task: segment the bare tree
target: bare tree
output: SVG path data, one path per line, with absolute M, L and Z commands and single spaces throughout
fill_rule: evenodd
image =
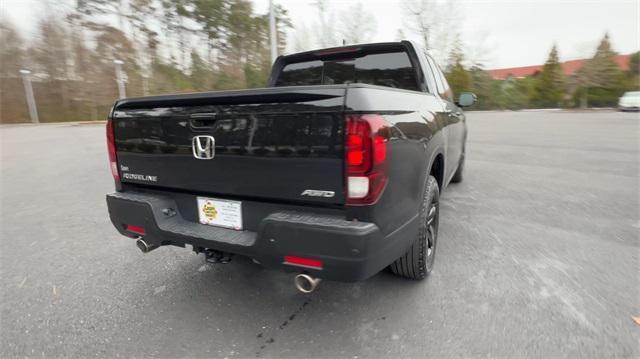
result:
M 423 47 L 428 50 L 431 48 L 430 40 L 431 40 L 434 17 L 429 8 L 430 4 L 435 4 L 435 2 L 427 0 L 404 0 L 404 11 L 410 18 L 411 25 L 409 27 L 410 30 L 420 35 Z
M 370 41 L 376 30 L 376 23 L 374 15 L 364 7 L 362 3 L 360 2 L 354 4 L 345 12 L 341 14 L 340 33 L 342 36 L 342 40 L 348 44 L 360 43 Z
M 469 67 L 483 68 L 485 64 L 493 60 L 495 44 L 492 43 L 490 34 L 485 30 L 481 30 L 476 32 L 465 49 L 467 60 Z
M 314 4 L 318 11 L 319 20 L 316 24 L 316 32 L 318 45 L 322 47 L 327 47 L 336 46 L 338 43 L 335 38 L 335 31 L 331 17 L 332 17 L 327 8 L 327 0 L 316 0 Z
M 97 119 L 104 118 L 117 95 L 115 60 L 122 60 L 127 95 L 135 96 L 155 93 L 264 86 L 270 69 L 268 16 L 255 13 L 252 0 L 77 0 L 71 1 L 41 0 L 47 16 L 38 23 L 37 31 L 27 35 L 24 42 L 18 32 L 0 16 L 0 123 L 28 121 L 29 117 L 24 91 L 15 91 L 23 87 L 20 69 L 32 70 L 33 88 L 43 122 Z M 286 46 L 286 31 L 291 25 L 285 8 L 276 5 L 278 45 L 281 50 Z M 325 11 L 322 19 L 323 29 L 332 33 L 332 17 Z
M 178 62 L 184 72 L 190 67 L 189 63 L 190 59 L 192 36 L 194 32 L 190 19 L 193 15 L 193 9 L 188 0 L 162 0 L 163 14 L 164 19 L 163 26 L 167 36 L 173 36 L 177 44 L 177 54 Z M 240 2 L 239 6 L 245 6 Z M 232 6 L 238 6 L 233 3 Z
M 29 118 L 24 91 L 20 91 L 21 80 L 19 76 L 19 70 L 26 67 L 25 60 L 24 41 L 19 35 L 13 25 L 0 18 L 0 60 L 0 122 L 5 123 L 26 122 Z
M 316 0 L 313 4 L 316 10 L 316 16 L 317 20 L 307 25 L 304 24 L 296 25 L 292 35 L 293 45 L 293 50 L 299 52 L 321 47 L 328 47 L 337 46 L 341 43 L 336 39 L 336 31 L 333 19 L 334 14 L 329 11 L 327 0 Z
M 453 41 L 459 34 L 456 30 L 456 24 L 461 21 L 461 14 L 455 1 L 442 2 L 434 0 L 404 0 L 404 10 L 406 14 L 410 19 L 410 23 L 408 29 L 419 35 L 423 46 L 439 63 L 445 64 L 452 47 Z
M 304 24 L 300 24 L 295 27 L 295 31 L 293 35 L 293 50 L 296 52 L 300 52 L 310 50 L 316 45 L 311 35 L 309 27 Z
M 0 22 L 0 41 L 3 45 L 0 48 L 0 76 L 4 78 L 13 77 L 18 77 L 18 71 L 24 66 L 22 62 L 24 57 L 23 40 L 19 35 L 13 25 L 7 22 Z
M 37 45 L 31 50 L 31 54 L 37 66 L 36 70 L 45 76 L 47 80 L 46 83 L 49 94 L 61 102 L 62 106 L 67 109 L 70 92 L 66 82 L 70 77 L 70 64 L 71 62 L 69 44 L 67 40 L 69 37 L 69 30 L 63 22 L 53 16 L 52 18 L 44 19 L 38 24 L 39 29 Z

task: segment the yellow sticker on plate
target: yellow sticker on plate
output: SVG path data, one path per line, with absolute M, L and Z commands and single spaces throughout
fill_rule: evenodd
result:
M 242 217 L 241 202 L 211 198 L 201 197 L 197 197 L 198 213 L 200 223 L 210 225 L 240 230 L 242 229 Z
M 218 213 L 215 206 L 213 202 L 207 200 L 204 204 L 202 209 L 202 213 L 207 219 L 214 220 L 216 219 Z

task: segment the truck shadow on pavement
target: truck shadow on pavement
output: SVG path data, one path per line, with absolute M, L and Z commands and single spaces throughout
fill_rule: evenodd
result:
M 294 354 L 306 356 L 304 343 L 320 342 L 322 335 L 336 336 L 336 343 L 344 341 L 346 345 L 362 345 L 376 335 L 381 324 L 404 319 L 395 317 L 408 315 L 406 311 L 387 312 L 388 308 L 404 308 L 424 297 L 427 282 L 402 280 L 384 270 L 366 281 L 355 283 L 344 283 L 323 281 L 312 294 L 299 293 L 293 282 L 295 272 L 289 273 L 265 269 L 246 258 L 236 257 L 229 264 L 209 264 L 200 256 L 178 254 L 176 268 L 159 272 L 149 277 L 155 284 L 137 286 L 132 297 L 145 296 L 144 305 L 158 316 L 152 321 L 162 323 L 171 323 L 172 332 L 179 330 L 183 338 L 204 338 L 204 347 L 211 345 L 210 352 L 215 355 L 234 355 L 255 357 Z M 161 343 L 155 343 L 169 351 L 155 350 L 165 355 L 184 355 L 188 353 L 168 345 L 172 340 L 170 336 Z M 165 329 L 156 326 L 159 336 Z

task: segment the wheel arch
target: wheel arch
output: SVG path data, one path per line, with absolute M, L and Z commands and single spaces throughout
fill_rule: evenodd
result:
M 429 175 L 433 176 L 436 180 L 438 184 L 439 190 L 441 193 L 444 186 L 445 168 L 445 164 L 444 151 L 440 150 L 435 151 L 430 160 L 429 165 Z

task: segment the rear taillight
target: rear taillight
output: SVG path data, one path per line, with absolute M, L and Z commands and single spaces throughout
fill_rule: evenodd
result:
M 346 144 L 345 149 L 347 197 L 345 202 L 350 205 L 368 205 L 376 202 L 384 190 L 387 180 L 386 167 L 388 132 L 386 122 L 382 116 L 374 114 L 352 115 L 346 117 Z
M 113 120 L 109 119 L 106 125 L 106 133 L 108 150 L 109 164 L 113 177 L 115 181 L 120 181 L 116 157 L 115 137 L 114 132 L 113 124 Z

